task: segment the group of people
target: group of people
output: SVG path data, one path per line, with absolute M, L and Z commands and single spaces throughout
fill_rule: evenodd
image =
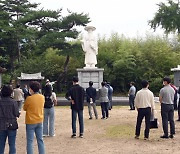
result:
M 79 137 L 83 138 L 84 128 L 83 115 L 84 99 L 86 94 L 86 96 L 88 105 L 89 117 L 90 120 L 93 119 L 92 108 L 93 107 L 94 114 L 96 119 L 98 119 L 98 115 L 96 107 L 96 100 L 97 94 L 96 90 L 93 86 L 93 82 L 91 81 L 89 81 L 89 86 L 86 90 L 82 87 L 79 85 L 78 81 L 79 81 L 78 77 L 74 76 L 72 82 L 73 82 L 73 86 L 70 89 L 66 94 L 65 98 L 71 101 L 72 119 L 72 138 L 76 138 L 76 122 L 77 116 L 78 114 L 79 124 Z M 102 86 L 99 90 L 99 100 L 101 104 L 101 107 L 102 115 L 101 119 L 105 119 L 109 118 L 109 110 L 113 109 L 112 108 L 112 97 L 113 89 L 110 85 L 110 84 L 106 82 L 102 82 L 101 85 Z
M 54 107 L 57 103 L 56 95 L 53 91 L 52 85 L 48 79 L 46 82 L 44 94 L 40 94 L 40 83 L 36 81 L 30 83 L 28 88 L 25 93 L 24 90 L 20 89 L 20 85 L 17 85 L 15 89 L 13 90 L 12 86 L 8 85 L 4 85 L 1 90 L 0 109 L 0 153 L 3 154 L 5 147 L 6 139 L 8 136 L 9 149 L 9 153 L 16 154 L 16 148 L 15 144 L 17 131 L 18 127 L 17 118 L 20 117 L 22 105 L 23 105 L 23 110 L 26 111 L 25 122 L 26 126 L 27 154 L 33 154 L 33 150 L 34 144 L 33 145 L 34 137 L 35 133 L 38 145 L 38 150 L 40 154 L 45 154 L 45 151 L 43 137 L 47 136 L 51 136 L 51 137 L 55 136 L 54 127 Z M 12 125 L 12 128 L 8 127 Z M 23 104 L 24 101 L 24 106 Z
M 139 139 L 141 127 L 141 125 L 143 118 L 145 118 L 145 122 L 144 139 L 147 140 L 149 139 L 150 126 L 152 118 L 153 117 L 154 119 L 154 112 L 155 108 L 154 97 L 153 93 L 148 89 L 149 85 L 149 82 L 145 80 L 143 80 L 142 83 L 142 89 L 137 92 L 134 101 L 134 105 L 138 112 L 136 125 L 135 136 L 136 139 Z M 164 87 L 160 90 L 159 96 L 159 100 L 161 105 L 161 113 L 163 130 L 164 134 L 159 137 L 165 139 L 171 138 L 174 138 L 175 132 L 174 113 L 174 99 L 176 91 L 174 89 L 171 84 L 171 80 L 169 77 L 165 77 L 164 79 L 163 77 L 163 83 Z M 170 133 L 168 130 L 168 122 L 170 125 Z
M 34 135 L 35 133 L 38 145 L 38 149 L 40 154 L 44 154 L 45 152 L 43 137 L 49 136 L 51 137 L 55 136 L 54 127 L 54 107 L 57 103 L 56 95 L 53 91 L 53 87 L 48 79 L 46 82 L 44 93 L 42 94 L 39 93 L 40 87 L 40 83 L 35 81 L 30 83 L 28 91 L 29 95 L 25 99 L 23 108 L 26 113 L 25 119 L 26 129 L 27 151 L 28 154 L 33 154 L 33 145 Z M 21 113 L 22 103 L 23 100 L 16 98 L 16 92 L 23 93 L 20 89 L 19 84 L 14 91 L 10 85 L 4 85 L 1 90 L 0 109 L 0 153 L 4 153 L 6 139 L 8 136 L 9 148 L 9 153 L 16 153 L 16 148 L 15 143 L 17 131 L 18 127 L 10 129 L 10 126 L 15 124 Z M 93 82 L 89 80 L 89 86 L 86 90 L 80 86 L 78 82 L 78 77 L 74 76 L 72 80 L 73 85 L 66 94 L 66 98 L 71 101 L 72 119 L 72 133 L 71 137 L 76 139 L 76 120 L 78 114 L 79 126 L 79 137 L 83 139 L 84 131 L 84 121 L 83 116 L 84 102 L 85 94 L 87 99 L 89 115 L 89 119 L 93 119 L 92 108 L 93 107 L 95 118 L 98 119 L 98 115 L 96 107 L 97 92 L 95 88 L 93 88 Z M 134 83 L 131 83 L 131 87 L 129 91 L 129 95 L 131 102 L 130 106 L 133 111 L 136 108 L 138 112 L 136 125 L 135 136 L 136 139 L 139 139 L 141 126 L 143 118 L 145 117 L 145 125 L 144 138 L 145 140 L 149 139 L 150 126 L 150 122 L 151 116 L 155 109 L 154 96 L 152 92 L 148 89 L 149 85 L 149 82 L 143 79 L 142 84 L 142 89 L 137 92 L 135 88 Z M 164 133 L 160 138 L 173 138 L 175 133 L 174 114 L 174 99 L 175 91 L 170 84 L 171 82 L 170 78 L 166 77 L 163 80 L 164 87 L 160 90 L 159 98 L 161 106 L 161 112 L 163 129 Z M 101 106 L 102 115 L 101 119 L 105 119 L 109 118 L 109 112 L 112 108 L 112 95 L 113 89 L 108 82 L 102 82 L 99 91 L 98 95 Z M 170 133 L 169 135 L 168 128 L 168 121 L 170 125 Z M 133 97 L 130 95 L 134 95 Z

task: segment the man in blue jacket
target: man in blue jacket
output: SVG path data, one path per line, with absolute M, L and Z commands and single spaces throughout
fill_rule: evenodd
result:
M 96 117 L 97 120 L 98 118 L 98 114 L 97 113 L 95 100 L 96 98 L 96 89 L 91 86 L 93 86 L 93 82 L 91 81 L 89 81 L 89 86 L 86 90 L 87 99 L 88 109 L 90 118 L 88 119 L 92 119 L 92 106 L 93 108 L 95 117 Z

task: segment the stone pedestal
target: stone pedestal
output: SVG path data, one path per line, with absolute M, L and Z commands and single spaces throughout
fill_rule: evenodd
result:
M 178 65 L 177 68 L 173 68 L 170 70 L 174 72 L 174 84 L 176 87 L 180 87 L 180 65 Z
M 79 83 L 82 87 L 86 89 L 87 88 L 89 87 L 89 81 L 93 81 L 93 87 L 97 89 L 97 90 L 101 88 L 101 83 L 103 80 L 103 73 L 104 69 L 102 68 L 84 68 L 82 69 L 77 69 L 79 81 Z

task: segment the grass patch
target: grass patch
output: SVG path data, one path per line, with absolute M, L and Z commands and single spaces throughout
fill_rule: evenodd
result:
M 121 125 L 111 126 L 106 129 L 106 134 L 108 137 L 115 138 L 132 138 L 133 135 L 134 137 L 134 133 L 135 129 L 134 126 L 127 124 L 123 124 L 125 125 Z

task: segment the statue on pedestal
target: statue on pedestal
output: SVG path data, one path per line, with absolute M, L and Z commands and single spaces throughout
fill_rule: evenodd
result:
M 95 66 L 97 63 L 97 57 L 96 57 L 98 53 L 98 45 L 96 37 L 93 34 L 93 32 L 96 28 L 92 26 L 86 26 L 85 29 L 87 32 L 88 33 L 87 36 L 85 36 L 84 35 L 83 40 L 81 40 L 82 47 L 84 52 L 85 52 L 85 65 L 87 65 L 83 68 L 96 68 Z

